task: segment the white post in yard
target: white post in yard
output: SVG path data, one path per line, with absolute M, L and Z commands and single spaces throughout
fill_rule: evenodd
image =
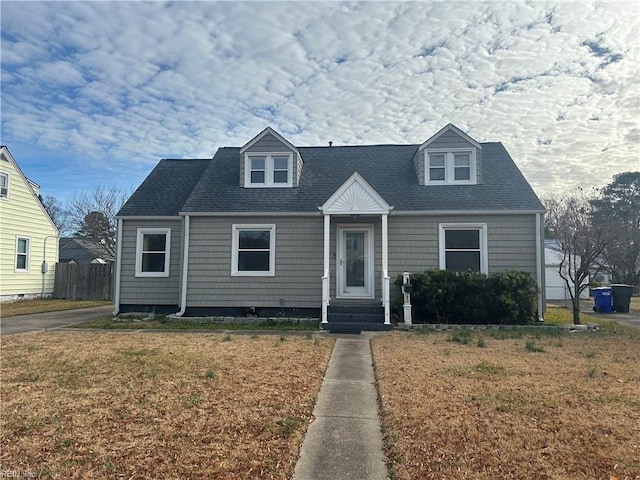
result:
M 405 291 L 404 285 L 410 284 L 410 273 L 404 271 L 403 276 L 403 297 L 404 295 L 403 311 L 404 323 L 408 325 L 412 325 L 412 314 L 411 297 L 411 293 Z

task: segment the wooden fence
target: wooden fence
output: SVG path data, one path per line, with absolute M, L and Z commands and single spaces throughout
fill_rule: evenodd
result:
M 55 278 L 53 298 L 76 300 L 113 300 L 113 264 L 79 264 L 57 263 L 55 270 Z

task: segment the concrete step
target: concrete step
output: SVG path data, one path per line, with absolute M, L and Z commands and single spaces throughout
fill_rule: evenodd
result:
M 391 325 L 384 325 L 384 308 L 378 304 L 369 302 L 360 304 L 356 303 L 334 304 L 329 307 L 327 316 L 328 324 L 322 324 L 322 329 L 335 333 L 359 333 L 362 331 L 382 331 L 391 329 Z
M 379 303 L 353 304 L 336 304 L 332 303 L 327 310 L 331 313 L 346 313 L 369 314 L 380 314 L 384 315 L 384 309 Z
M 392 329 L 392 325 L 385 325 L 384 322 L 379 323 L 361 322 L 333 322 L 329 321 L 328 323 L 321 324 L 321 328 L 330 332 L 331 333 L 349 333 L 358 334 L 364 331 L 388 331 Z
M 329 322 L 336 322 L 345 323 L 349 322 L 362 323 L 370 323 L 374 324 L 379 323 L 384 323 L 384 313 L 375 313 L 377 314 L 369 313 L 337 313 L 329 311 L 328 314 L 328 318 L 327 318 Z

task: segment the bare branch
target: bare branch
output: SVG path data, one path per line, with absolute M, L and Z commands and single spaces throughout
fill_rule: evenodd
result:
M 559 266 L 559 275 L 563 279 L 572 299 L 574 323 L 580 324 L 580 294 L 588 287 L 591 274 L 601 267 L 603 251 L 612 238 L 611 233 L 604 224 L 593 221 L 594 210 L 590 199 L 582 190 L 581 189 L 564 199 L 548 199 L 546 204 L 547 214 L 545 225 L 561 247 L 563 256 Z

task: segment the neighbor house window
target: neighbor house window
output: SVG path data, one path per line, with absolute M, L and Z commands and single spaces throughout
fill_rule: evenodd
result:
M 245 156 L 245 187 L 285 187 L 292 186 L 293 154 L 247 154 Z
M 460 272 L 468 271 L 488 274 L 487 243 L 486 224 L 440 224 L 439 229 L 439 238 L 440 268 L 446 270 Z
M 8 173 L 0 172 L 0 198 L 5 199 L 9 198 L 8 197 L 9 191 L 9 175 Z
M 28 272 L 30 263 L 30 238 L 26 237 L 16 237 L 16 247 L 15 270 L 17 272 Z
M 425 184 L 476 184 L 476 158 L 475 149 L 467 150 L 456 150 L 448 151 L 425 151 L 425 158 L 426 165 L 425 172 Z
M 232 232 L 232 275 L 241 276 L 275 276 L 275 225 L 233 225 Z
M 170 258 L 171 230 L 167 228 L 139 228 L 137 232 L 136 257 L 136 264 L 135 275 L 138 277 L 169 277 Z

